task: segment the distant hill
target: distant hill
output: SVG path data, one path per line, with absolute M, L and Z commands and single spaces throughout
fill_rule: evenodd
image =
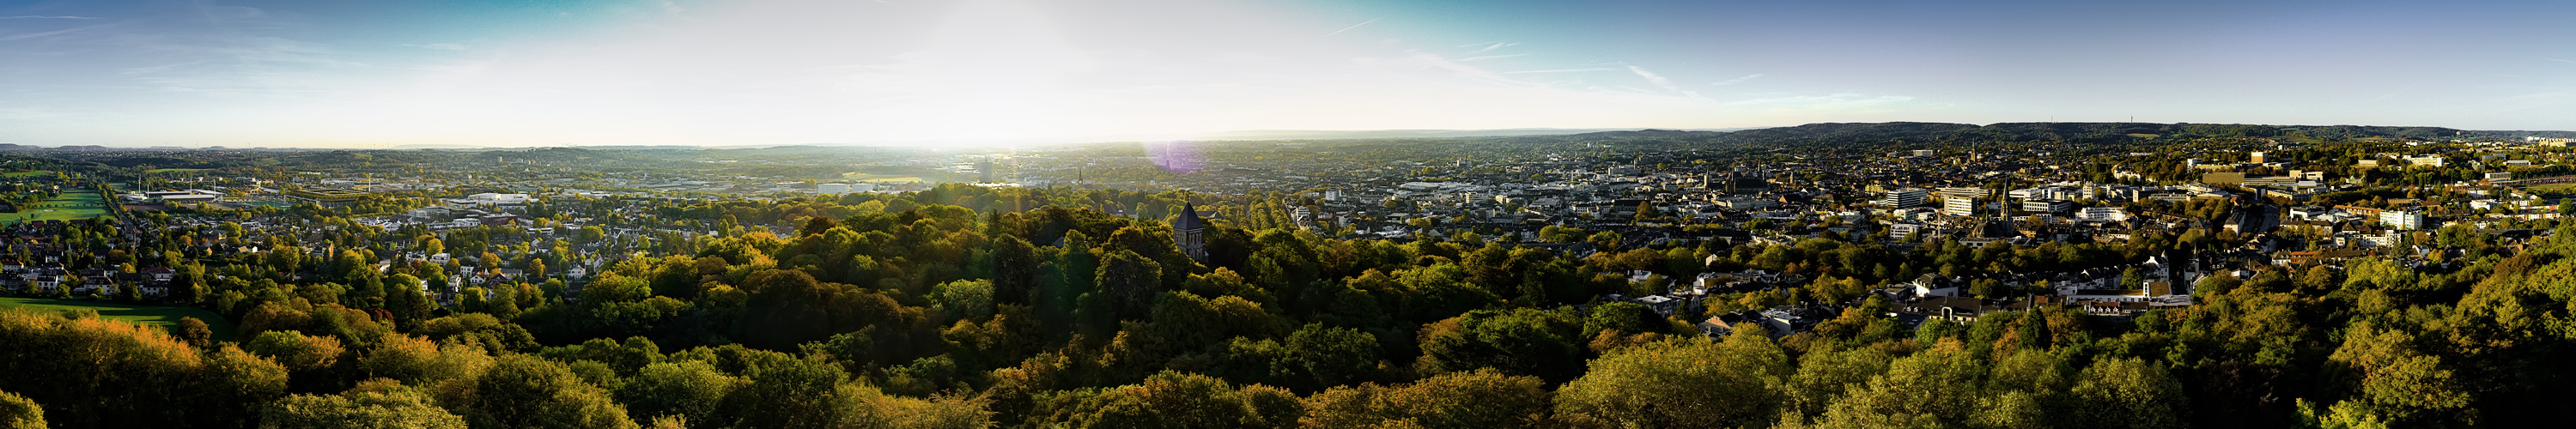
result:
M 2473 133 L 2486 136 L 2512 138 L 2527 137 L 2560 138 L 2576 138 L 2576 131 L 2473 131 Z
M 2379 137 L 2428 138 L 2480 136 L 2506 137 L 2576 135 L 2573 131 L 2472 131 L 2435 127 L 2370 126 L 2341 125 L 2323 126 L 2298 126 L 2229 124 L 2189 124 L 2062 122 L 1973 124 L 1906 122 L 1878 123 L 1823 123 L 1725 132 L 1653 130 L 1600 132 L 1564 135 L 1565 138 L 1611 140 L 1685 140 L 1736 143 L 1821 143 L 1826 142 L 1888 144 L 1990 141 L 2058 141 L 2108 143 L 2168 137 L 2302 137 L 2343 139 Z
M 1253 130 L 1220 132 L 1191 136 L 1195 139 L 1208 140 L 1266 140 L 1428 138 L 1479 137 L 1546 135 L 1567 135 L 1608 132 L 1620 132 L 1636 130 L 1627 128 L 1591 129 L 1524 128 L 1519 129 L 1463 130 L 1371 130 L 1349 131 L 1321 130 Z M 1735 128 L 1703 131 L 1723 131 L 1742 130 L 1751 128 Z

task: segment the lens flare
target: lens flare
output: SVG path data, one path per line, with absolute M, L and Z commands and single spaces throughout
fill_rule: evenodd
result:
M 1187 141 L 1168 141 L 1166 142 L 1152 142 L 1144 143 L 1148 157 L 1153 163 L 1170 172 L 1184 174 L 1194 173 L 1200 171 L 1203 159 L 1196 148 L 1197 142 Z

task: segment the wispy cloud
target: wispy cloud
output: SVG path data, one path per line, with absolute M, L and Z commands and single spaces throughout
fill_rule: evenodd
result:
M 1366 25 L 1382 19 L 1383 17 L 1378 18 L 1374 18 L 1370 20 L 1326 34 L 1326 36 L 1330 36 Z
M 1529 54 L 1507 54 L 1505 55 L 1499 55 L 1479 56 L 1464 58 L 1457 61 L 1473 61 L 1489 59 L 1504 58 L 1524 56 Z
M 1687 90 L 1673 83 L 1670 79 L 1640 67 L 1631 65 L 1626 68 L 1655 85 L 1673 93 L 1678 93 L 1697 100 L 1709 101 L 1695 91 Z
M 1435 67 L 1450 71 L 1453 75 L 1473 81 L 1491 84 L 1520 87 L 1543 87 L 1543 84 L 1523 81 L 1511 78 L 1502 73 L 1495 72 L 1449 59 L 1436 54 L 1414 50 L 1408 50 L 1406 60 L 1417 62 L 1427 67 Z
M 60 30 L 4 36 L 0 36 L 0 41 L 12 41 L 46 37 L 54 36 L 84 31 L 97 28 L 109 26 L 114 24 L 105 24 L 86 26 Z
M 203 61 L 189 61 L 191 62 L 178 63 L 155 66 L 137 67 L 121 69 L 115 74 L 121 76 L 131 76 L 160 73 L 181 67 L 203 63 Z
M 2563 59 L 2554 58 L 2546 57 L 2542 57 L 2542 59 L 2558 62 L 2567 63 L 2576 63 L 2576 61 L 2574 61 Z
M 1583 68 L 1579 69 L 1560 69 L 1538 70 L 1518 71 L 1504 72 L 1510 74 L 1541 73 L 1556 73 L 1579 72 L 1606 71 L 1616 70 L 1609 68 Z
M 1714 83 L 1710 85 L 1730 85 L 1740 83 L 1754 79 L 1759 78 L 1764 76 L 1764 74 L 1760 74 L 1754 74 L 1728 80 Z
M 458 51 L 464 50 L 468 47 L 464 45 L 456 43 L 434 43 L 430 44 L 423 44 L 419 45 L 407 44 L 401 46 L 416 47 L 428 49 Z
M 1496 42 L 1471 53 L 1480 53 L 1493 51 L 1500 48 L 1517 45 L 1520 43 Z
M 1657 86 L 1677 91 L 1680 89 L 1673 84 L 1670 80 L 1660 75 L 1637 66 L 1629 66 L 1626 68 Z
M 1871 96 L 1854 93 L 1839 93 L 1827 95 L 1804 95 L 1740 100 L 1725 102 L 1726 106 L 1783 111 L 1852 111 L 1911 101 L 1914 97 L 1889 95 Z
M 0 19 L 74 19 L 89 20 L 102 19 L 104 18 L 93 17 L 71 16 L 52 16 L 30 15 L 23 15 L 19 16 L 12 16 L 0 17 Z

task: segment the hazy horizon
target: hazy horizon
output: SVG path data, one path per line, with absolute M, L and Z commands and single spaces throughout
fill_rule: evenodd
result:
M 2424 126 L 2477 130 L 2576 130 L 2576 53 L 2554 21 L 2576 10 L 2566 2 L 2370 3 L 2324 2 L 2098 4 L 1998 1 L 1958 3 L 1372 2 L 885 0 L 881 1 L 251 2 L 35 1 L 0 8 L 0 95 L 0 143 L 40 145 L 292 147 L 911 144 L 1066 141 L 1275 130 L 1723 129 L 1829 122 L 2118 122 Z

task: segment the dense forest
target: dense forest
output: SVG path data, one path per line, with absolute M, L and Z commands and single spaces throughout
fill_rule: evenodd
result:
M 1392 241 L 1330 239 L 1275 221 L 1277 206 L 1249 206 L 1217 222 L 1204 263 L 1177 252 L 1167 220 L 1111 216 L 1091 207 L 1178 206 L 1186 196 L 945 187 L 918 194 L 664 208 L 674 217 L 718 218 L 719 236 L 657 243 L 570 283 L 554 250 L 526 248 L 515 227 L 400 238 L 336 229 L 334 258 L 274 240 L 262 252 L 221 255 L 150 252 L 116 259 L 178 261 L 182 299 L 240 321 L 229 341 L 197 322 L 166 330 L 103 319 L 92 313 L 0 312 L 0 421 L 67 427 L 1440 427 L 2517 427 L 2547 424 L 2570 391 L 2565 382 L 2576 248 L 2568 230 L 2518 253 L 2482 247 L 2445 265 L 2414 267 L 2368 258 L 2334 266 L 2263 267 L 2247 278 L 2216 276 L 2198 286 L 2200 305 L 2123 320 L 2055 306 L 1911 326 L 1887 316 L 1895 306 L 1874 290 L 1924 273 L 1969 277 L 2036 267 L 2113 266 L 2208 243 L 2154 234 L 2122 243 L 1972 248 L 1937 242 L 1907 251 L 1822 239 L 1775 246 L 1681 245 L 1568 254 L 1487 243 L 1471 234 Z M 1600 303 L 1604 295 L 1651 293 L 1702 272 L 1749 269 L 1812 275 L 1804 286 L 1721 293 L 1703 311 L 1664 317 L 1634 303 Z M 1806 303 L 1844 305 L 1840 315 L 1807 332 L 1776 338 L 1751 329 L 1710 337 L 1696 324 L 1715 313 Z M 375 252 L 451 252 L 531 272 L 517 281 L 475 284 L 450 308 L 421 293 L 458 267 L 409 261 L 377 266 Z M 616 206 L 607 201 L 551 201 L 544 211 L 576 214 Z M 100 222 L 66 232 L 66 243 L 101 236 L 115 226 Z M 614 240 L 588 230 L 562 246 Z M 1980 283 L 1979 295 L 2022 294 Z

